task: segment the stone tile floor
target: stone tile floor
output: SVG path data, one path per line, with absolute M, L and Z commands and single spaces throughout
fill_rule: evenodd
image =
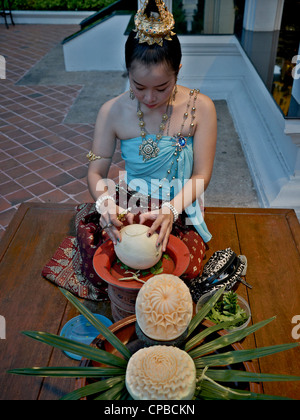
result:
M 65 124 L 64 120 L 82 88 L 80 85 L 56 86 L 21 86 L 16 84 L 30 69 L 36 63 L 67 36 L 79 29 L 75 25 L 20 25 L 12 26 L 7 30 L 4 25 L 0 25 L 0 54 L 6 58 L 6 79 L 0 79 L 0 238 L 17 210 L 20 203 L 28 201 L 71 203 L 87 202 L 92 200 L 87 189 L 86 177 L 88 164 L 85 155 L 91 147 L 94 128 L 93 124 Z M 121 155 L 117 154 L 109 175 L 115 178 Z

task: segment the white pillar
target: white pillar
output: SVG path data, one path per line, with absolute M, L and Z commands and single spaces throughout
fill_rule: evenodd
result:
M 194 16 L 198 8 L 198 0 L 183 0 L 182 8 L 184 12 L 185 16 L 185 20 L 187 24 L 187 31 L 188 33 L 192 31 L 192 25 L 194 20 Z
M 205 0 L 204 15 L 204 34 L 233 34 L 234 32 L 235 15 L 234 2 L 233 0 Z
M 244 29 L 251 31 L 263 32 L 274 31 L 280 30 L 283 10 L 285 0 L 246 0 L 245 6 L 244 19 L 243 23 Z

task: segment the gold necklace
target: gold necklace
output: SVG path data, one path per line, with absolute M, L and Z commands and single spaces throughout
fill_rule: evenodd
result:
M 183 121 L 180 130 L 177 134 L 172 137 L 172 139 L 175 143 L 174 142 L 173 146 L 176 147 L 176 152 L 181 152 L 184 147 L 186 146 L 187 142 L 187 138 L 191 137 L 194 127 L 194 122 L 196 109 L 195 104 L 196 104 L 197 96 L 200 92 L 200 90 L 198 89 L 194 89 L 189 91 L 189 100 L 187 106 L 185 114 L 184 112 Z M 189 116 L 189 109 L 191 104 L 191 100 L 193 96 L 194 97 L 193 104 L 191 111 L 191 122 L 189 128 L 189 132 L 187 137 L 184 137 L 182 133 L 185 123 Z
M 159 127 L 159 132 L 156 136 L 156 141 L 151 138 L 146 139 L 147 134 L 146 126 L 143 117 L 144 115 L 140 107 L 140 102 L 138 102 L 137 110 L 137 114 L 139 121 L 139 126 L 141 130 L 142 143 L 139 147 L 139 155 L 143 155 L 143 161 L 147 161 L 158 156 L 160 149 L 159 151 L 158 143 L 161 139 L 163 135 L 165 129 L 166 123 L 170 118 L 170 109 L 173 107 L 170 107 L 170 98 L 167 105 L 166 112 L 162 116 L 162 120 Z
M 200 92 L 200 89 L 194 89 L 189 91 L 189 99 L 186 110 L 184 114 L 183 119 L 180 130 L 177 134 L 173 136 L 171 140 L 174 142 L 171 146 L 177 147 L 176 148 L 173 154 L 174 157 L 171 161 L 170 166 L 167 170 L 166 175 L 161 181 L 158 188 L 154 191 L 150 194 L 155 194 L 158 190 L 163 188 L 164 183 L 167 182 L 169 177 L 173 180 L 177 179 L 178 173 L 179 155 L 186 146 L 187 144 L 187 139 L 192 136 L 192 133 L 194 128 L 194 124 L 196 109 L 196 103 L 197 97 Z M 189 110 L 191 103 L 193 97 L 193 105 L 191 109 L 191 117 L 188 136 L 184 137 L 182 133 L 185 123 L 189 116 Z M 170 192 L 166 194 L 167 196 L 167 200 L 169 200 L 171 195 Z M 175 170 L 172 175 L 172 169 Z M 168 131 L 167 136 L 169 133 L 169 126 Z

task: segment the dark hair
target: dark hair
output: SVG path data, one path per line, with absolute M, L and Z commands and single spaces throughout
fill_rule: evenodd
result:
M 129 71 L 133 62 L 136 60 L 146 65 L 149 65 L 165 63 L 171 67 L 175 74 L 177 76 L 181 62 L 182 55 L 181 50 L 181 46 L 177 36 L 174 34 L 171 41 L 165 39 L 162 46 L 157 44 L 149 45 L 145 42 L 140 44 L 138 39 L 136 39 L 136 32 L 132 31 L 129 35 L 125 47 L 125 58 L 127 71 Z M 150 17 L 151 12 L 159 12 L 155 0 L 149 0 L 145 10 L 145 14 Z
M 163 41 L 163 45 L 161 46 L 157 44 L 149 45 L 146 43 L 139 43 L 139 41 L 136 37 L 136 32 L 132 31 L 129 35 L 125 47 L 125 58 L 127 71 L 129 71 L 132 65 L 135 60 L 141 62 L 142 64 L 149 65 L 165 63 L 170 66 L 176 75 L 178 74 L 181 62 L 182 55 L 180 42 L 179 41 L 177 35 L 173 35 L 171 41 L 165 40 Z

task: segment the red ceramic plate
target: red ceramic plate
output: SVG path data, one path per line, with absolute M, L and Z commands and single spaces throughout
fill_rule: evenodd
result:
M 131 274 L 125 273 L 126 269 L 122 268 L 121 264 L 117 260 L 112 241 L 109 240 L 97 249 L 93 259 L 94 269 L 101 279 L 112 285 L 128 289 L 140 289 L 144 284 L 135 280 L 123 281 L 118 280 L 118 279 L 131 276 Z M 169 258 L 162 257 L 162 272 L 166 274 L 172 274 L 178 276 L 182 275 L 188 267 L 190 260 L 190 254 L 186 245 L 178 238 L 172 235 L 170 235 L 166 251 L 165 253 Z M 144 270 L 148 273 L 145 275 L 140 275 L 139 279 L 146 281 L 154 275 L 148 270 Z

